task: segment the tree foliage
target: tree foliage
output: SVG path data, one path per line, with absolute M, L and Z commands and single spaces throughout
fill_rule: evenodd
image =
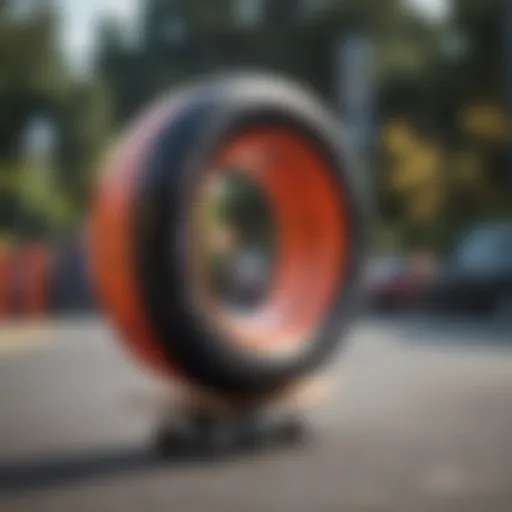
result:
M 0 200 L 3 204 L 0 214 L 0 228 L 40 234 L 54 226 L 63 224 L 63 217 L 71 221 L 81 209 L 87 193 L 86 185 L 95 156 L 101 149 L 108 130 L 108 110 L 107 93 L 99 82 L 94 80 L 80 81 L 71 74 L 63 57 L 58 38 L 59 19 L 54 2 L 43 0 L 31 4 L 30 8 L 18 14 L 14 9 L 20 5 L 14 0 L 4 2 L 4 8 L 0 10 Z M 34 121 L 41 118 L 54 127 L 56 138 L 51 169 L 46 169 L 50 163 L 33 159 L 27 160 L 26 135 Z M 41 177 L 52 175 L 51 183 Z

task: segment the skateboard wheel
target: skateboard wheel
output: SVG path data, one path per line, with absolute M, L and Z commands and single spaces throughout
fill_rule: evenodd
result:
M 294 83 L 272 76 L 247 75 L 216 78 L 161 101 L 139 119 L 120 142 L 101 178 L 90 224 L 90 265 L 97 294 L 132 354 L 154 370 L 225 395 L 252 397 L 269 393 L 316 369 L 341 344 L 341 335 L 358 302 L 360 277 L 366 250 L 370 204 L 363 177 L 348 148 L 338 121 L 313 95 Z M 247 199 L 234 205 L 234 212 L 218 214 L 229 219 L 219 231 L 211 221 L 222 208 L 215 209 L 219 189 L 237 191 Z M 255 268 L 262 267 L 264 286 L 256 287 Z M 254 234 L 241 225 L 243 219 L 253 218 Z M 213 263 L 226 247 L 228 264 Z

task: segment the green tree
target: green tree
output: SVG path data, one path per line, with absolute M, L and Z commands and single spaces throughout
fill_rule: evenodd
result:
M 0 200 L 4 205 L 0 214 L 0 225 L 5 230 L 26 230 L 29 225 L 40 226 L 29 231 L 44 231 L 57 221 L 62 224 L 63 211 L 67 211 L 70 223 L 83 204 L 86 193 L 85 186 L 95 154 L 100 151 L 107 132 L 108 122 L 107 96 L 100 83 L 92 80 L 79 80 L 71 74 L 63 57 L 58 39 L 59 18 L 55 3 L 48 0 L 18 2 L 9 0 L 0 12 Z M 54 126 L 56 138 L 52 169 L 46 169 L 48 162 L 27 161 L 25 143 L 26 133 L 40 117 Z M 38 176 L 53 176 L 52 187 L 40 185 L 36 201 L 32 184 L 39 181 Z

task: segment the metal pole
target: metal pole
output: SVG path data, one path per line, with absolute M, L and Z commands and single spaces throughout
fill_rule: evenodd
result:
M 503 34 L 504 56 L 504 95 L 505 105 L 506 127 L 507 132 L 506 135 L 506 166 L 509 167 L 505 170 L 510 179 L 510 184 L 512 188 L 512 0 L 502 0 L 504 16 L 503 17 Z

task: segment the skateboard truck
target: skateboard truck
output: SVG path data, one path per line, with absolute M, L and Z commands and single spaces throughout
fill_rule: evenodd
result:
M 311 432 L 306 417 L 306 409 L 321 400 L 326 390 L 325 383 L 318 378 L 296 384 L 262 403 L 245 405 L 227 403 L 223 400 L 215 400 L 212 396 L 183 388 L 172 394 L 162 408 L 154 440 L 154 447 L 159 457 L 223 455 L 270 446 L 296 445 L 308 440 Z

